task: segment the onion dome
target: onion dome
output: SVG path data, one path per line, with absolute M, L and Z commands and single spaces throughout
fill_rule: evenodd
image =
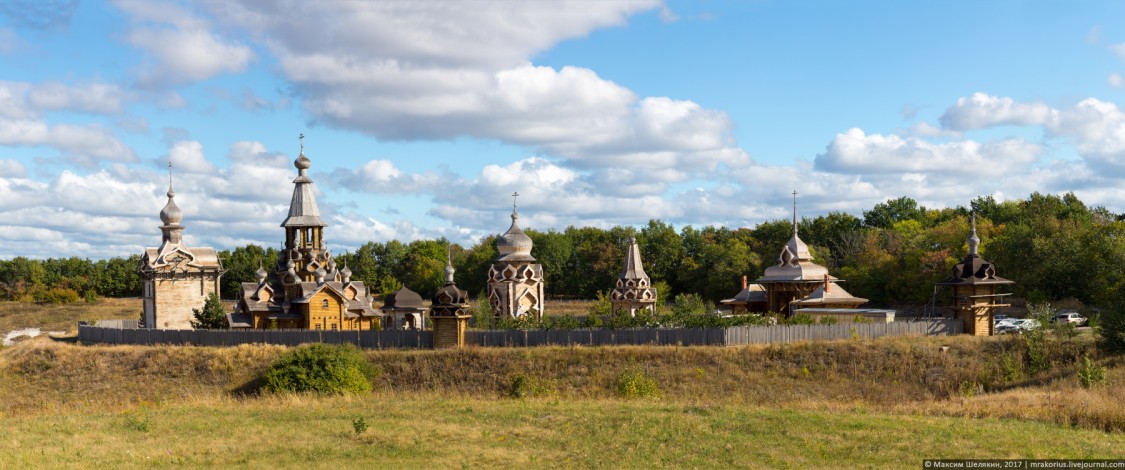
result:
M 258 270 L 256 272 L 256 276 L 259 283 L 263 282 L 268 276 L 268 272 L 262 267 L 260 266 Z
M 344 268 L 343 268 L 339 271 L 342 278 L 342 282 L 346 283 L 350 282 L 350 279 L 352 272 L 350 269 L 345 266 Z
M 511 216 L 512 224 L 506 233 L 499 238 L 497 242 L 497 249 L 500 255 L 497 261 L 535 261 L 535 258 L 531 256 L 531 252 L 533 245 L 532 239 L 521 230 L 517 223 L 518 217 L 518 212 L 514 209 Z
M 160 212 L 160 220 L 166 225 L 179 225 L 183 218 L 183 212 L 176 204 L 174 200 L 175 193 L 170 186 L 167 193 L 168 201 L 166 205 Z

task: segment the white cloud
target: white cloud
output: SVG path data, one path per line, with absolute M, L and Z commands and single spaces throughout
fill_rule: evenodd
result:
M 42 121 L 22 119 L 0 119 L 0 145 L 21 146 L 45 146 L 57 149 L 73 162 L 86 166 L 93 166 L 99 161 L 134 162 L 138 160 L 132 148 L 120 141 L 109 131 L 96 124 L 86 125 L 61 124 L 49 125 Z
M 93 113 L 112 114 L 121 113 L 122 107 L 123 91 L 116 85 L 101 83 L 89 83 L 70 86 L 57 82 L 40 83 L 31 88 L 28 99 L 30 105 L 36 108 L 46 110 L 73 110 Z
M 561 41 L 583 36 L 599 28 L 624 24 L 630 14 L 660 7 L 656 1 L 519 3 L 505 2 L 446 3 L 387 2 L 320 2 L 285 6 L 254 2 L 208 4 L 217 20 L 246 30 L 277 57 L 282 73 L 291 80 L 304 108 L 320 122 L 341 128 L 358 130 L 382 139 L 446 139 L 468 136 L 525 145 L 578 167 L 636 167 L 677 170 L 694 174 L 716 170 L 719 165 L 745 164 L 750 159 L 733 141 L 733 125 L 723 112 L 703 108 L 694 102 L 661 97 L 642 97 L 586 68 L 535 66 L 529 59 Z M 325 24 L 332 24 L 333 34 L 322 34 Z
M 0 81 L 0 117 L 23 119 L 43 116 L 45 112 L 58 111 L 73 111 L 98 114 L 118 114 L 122 112 L 124 92 L 116 85 L 97 82 L 81 83 L 69 85 L 58 82 L 31 83 L 23 82 Z
M 1120 88 L 1125 85 L 1125 80 L 1120 74 L 1116 73 L 1110 73 L 1107 77 L 1106 81 L 1109 86 L 1116 88 Z
M 20 162 L 15 160 L 3 159 L 0 162 L 0 177 L 16 177 L 21 178 L 26 175 L 26 167 Z
M 1125 43 L 1109 46 L 1110 50 L 1114 52 L 1117 56 L 1123 60 L 1125 60 Z
M 138 83 L 145 87 L 156 87 L 200 81 L 225 73 L 243 72 L 256 56 L 250 47 L 224 38 L 211 30 L 209 22 L 176 5 L 163 2 L 135 1 L 119 1 L 118 6 L 131 16 L 135 26 L 124 36 L 128 43 L 149 53 L 150 61 L 141 65 L 137 72 Z
M 1007 97 L 997 97 L 984 93 L 978 92 L 968 97 L 959 98 L 955 104 L 947 109 L 940 119 L 943 128 L 955 131 L 966 131 L 1004 125 L 1015 125 L 1019 126 L 1048 124 L 1057 118 L 1053 109 L 1042 103 L 1021 103 Z
M 174 173 L 182 172 L 208 174 L 214 174 L 215 168 L 206 158 L 203 153 L 202 143 L 193 140 L 175 142 L 169 150 L 169 152 L 162 160 L 171 162 Z
M 965 175 L 998 175 L 1006 173 L 1013 167 L 1024 166 L 1034 163 L 1041 151 L 1040 146 L 1016 139 L 1011 139 L 989 142 L 983 144 L 970 140 L 936 144 L 917 138 L 875 134 L 867 135 L 862 129 L 854 128 L 844 133 L 838 134 L 828 146 L 825 153 L 816 157 L 816 169 L 840 173 L 871 174 L 941 172 Z

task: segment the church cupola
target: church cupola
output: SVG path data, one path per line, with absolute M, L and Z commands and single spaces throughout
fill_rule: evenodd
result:
M 513 202 L 513 210 L 511 216 L 512 223 L 508 231 L 501 236 L 497 242 L 497 249 L 500 255 L 496 260 L 500 262 L 534 262 L 535 258 L 531 254 L 533 243 L 532 239 L 522 231 L 517 222 L 519 217 L 515 202 Z M 514 193 L 513 198 L 518 197 L 518 193 Z
M 172 186 L 171 165 L 169 161 L 169 188 L 166 194 L 168 198 L 166 205 L 160 212 L 159 216 L 163 224 L 160 228 L 162 232 L 162 240 L 164 244 L 182 244 L 182 235 L 184 227 L 180 224 L 183 218 L 183 212 L 176 204 L 174 200 L 175 194 Z
M 308 173 L 312 161 L 305 155 L 303 147 L 303 134 L 301 134 L 300 154 L 294 162 L 299 174 L 293 181 L 294 187 L 288 214 L 280 226 L 285 228 L 285 241 L 279 264 L 279 271 L 293 271 L 304 282 L 316 281 L 316 270 L 324 268 L 328 280 L 335 281 L 338 274 L 326 246 L 323 236 L 323 229 L 328 225 L 320 217 L 314 195 L 313 182 Z M 291 261 L 295 266 L 289 267 Z

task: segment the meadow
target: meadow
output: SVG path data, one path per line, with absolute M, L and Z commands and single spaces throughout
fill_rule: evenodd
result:
M 225 348 L 84 345 L 41 337 L 0 349 L 0 422 L 0 468 L 218 466 L 239 468 L 408 467 L 594 468 L 741 467 L 764 468 L 917 467 L 923 458 L 1121 458 L 1125 440 L 1125 357 L 1099 355 L 1089 334 L 1051 340 L 1043 369 L 1031 369 L 1028 345 L 1021 337 L 908 337 L 741 347 L 560 347 L 445 350 L 367 350 L 362 354 L 377 370 L 371 378 L 374 392 L 351 396 L 277 395 L 260 392 L 260 376 L 272 362 L 291 348 L 259 344 Z M 637 374 L 654 384 L 650 396 L 626 396 L 619 383 L 629 374 Z M 1085 384 L 1084 373 L 1092 366 L 1103 372 L 1100 380 Z

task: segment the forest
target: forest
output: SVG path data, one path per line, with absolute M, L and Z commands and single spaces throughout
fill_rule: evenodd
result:
M 996 265 L 999 276 L 1016 281 L 1011 292 L 1032 302 L 1074 299 L 1091 306 L 1111 306 L 1121 290 L 1125 263 L 1125 217 L 1100 207 L 1089 207 L 1071 193 L 1060 196 L 1036 193 L 1022 199 L 999 202 L 990 196 L 978 197 L 966 207 L 929 209 L 906 197 L 888 200 L 862 212 L 862 218 L 842 211 L 798 220 L 799 236 L 808 244 L 816 262 L 828 267 L 852 295 L 869 299 L 872 307 L 929 302 L 934 294 L 933 283 L 948 276 L 953 266 L 968 252 L 969 214 L 975 212 L 982 256 Z M 534 241 L 533 254 L 545 268 L 547 294 L 554 298 L 592 299 L 611 288 L 619 272 L 628 240 L 635 235 L 641 248 L 644 266 L 666 300 L 679 293 L 696 293 L 713 302 L 736 295 L 744 274 L 752 281 L 776 261 L 781 248 L 792 234 L 791 220 L 770 220 L 753 228 L 675 226 L 652 219 L 644 227 L 618 226 L 609 229 L 570 226 L 563 230 L 525 230 Z M 141 286 L 137 271 L 139 254 L 125 258 L 90 260 L 77 257 L 39 260 L 20 257 L 0 261 L 0 299 L 33 302 L 62 302 L 91 301 L 99 296 L 120 297 L 139 296 Z M 369 242 L 352 252 L 336 253 L 338 263 L 353 271 L 352 279 L 365 281 L 375 293 L 385 293 L 405 285 L 427 297 L 444 283 L 447 239 Z M 474 295 L 484 292 L 487 269 L 497 255 L 495 234 L 468 248 L 455 244 L 450 248 L 458 285 Z M 221 287 L 224 298 L 234 298 L 240 282 L 252 281 L 259 266 L 273 267 L 277 249 L 250 245 L 219 252 L 225 268 Z

